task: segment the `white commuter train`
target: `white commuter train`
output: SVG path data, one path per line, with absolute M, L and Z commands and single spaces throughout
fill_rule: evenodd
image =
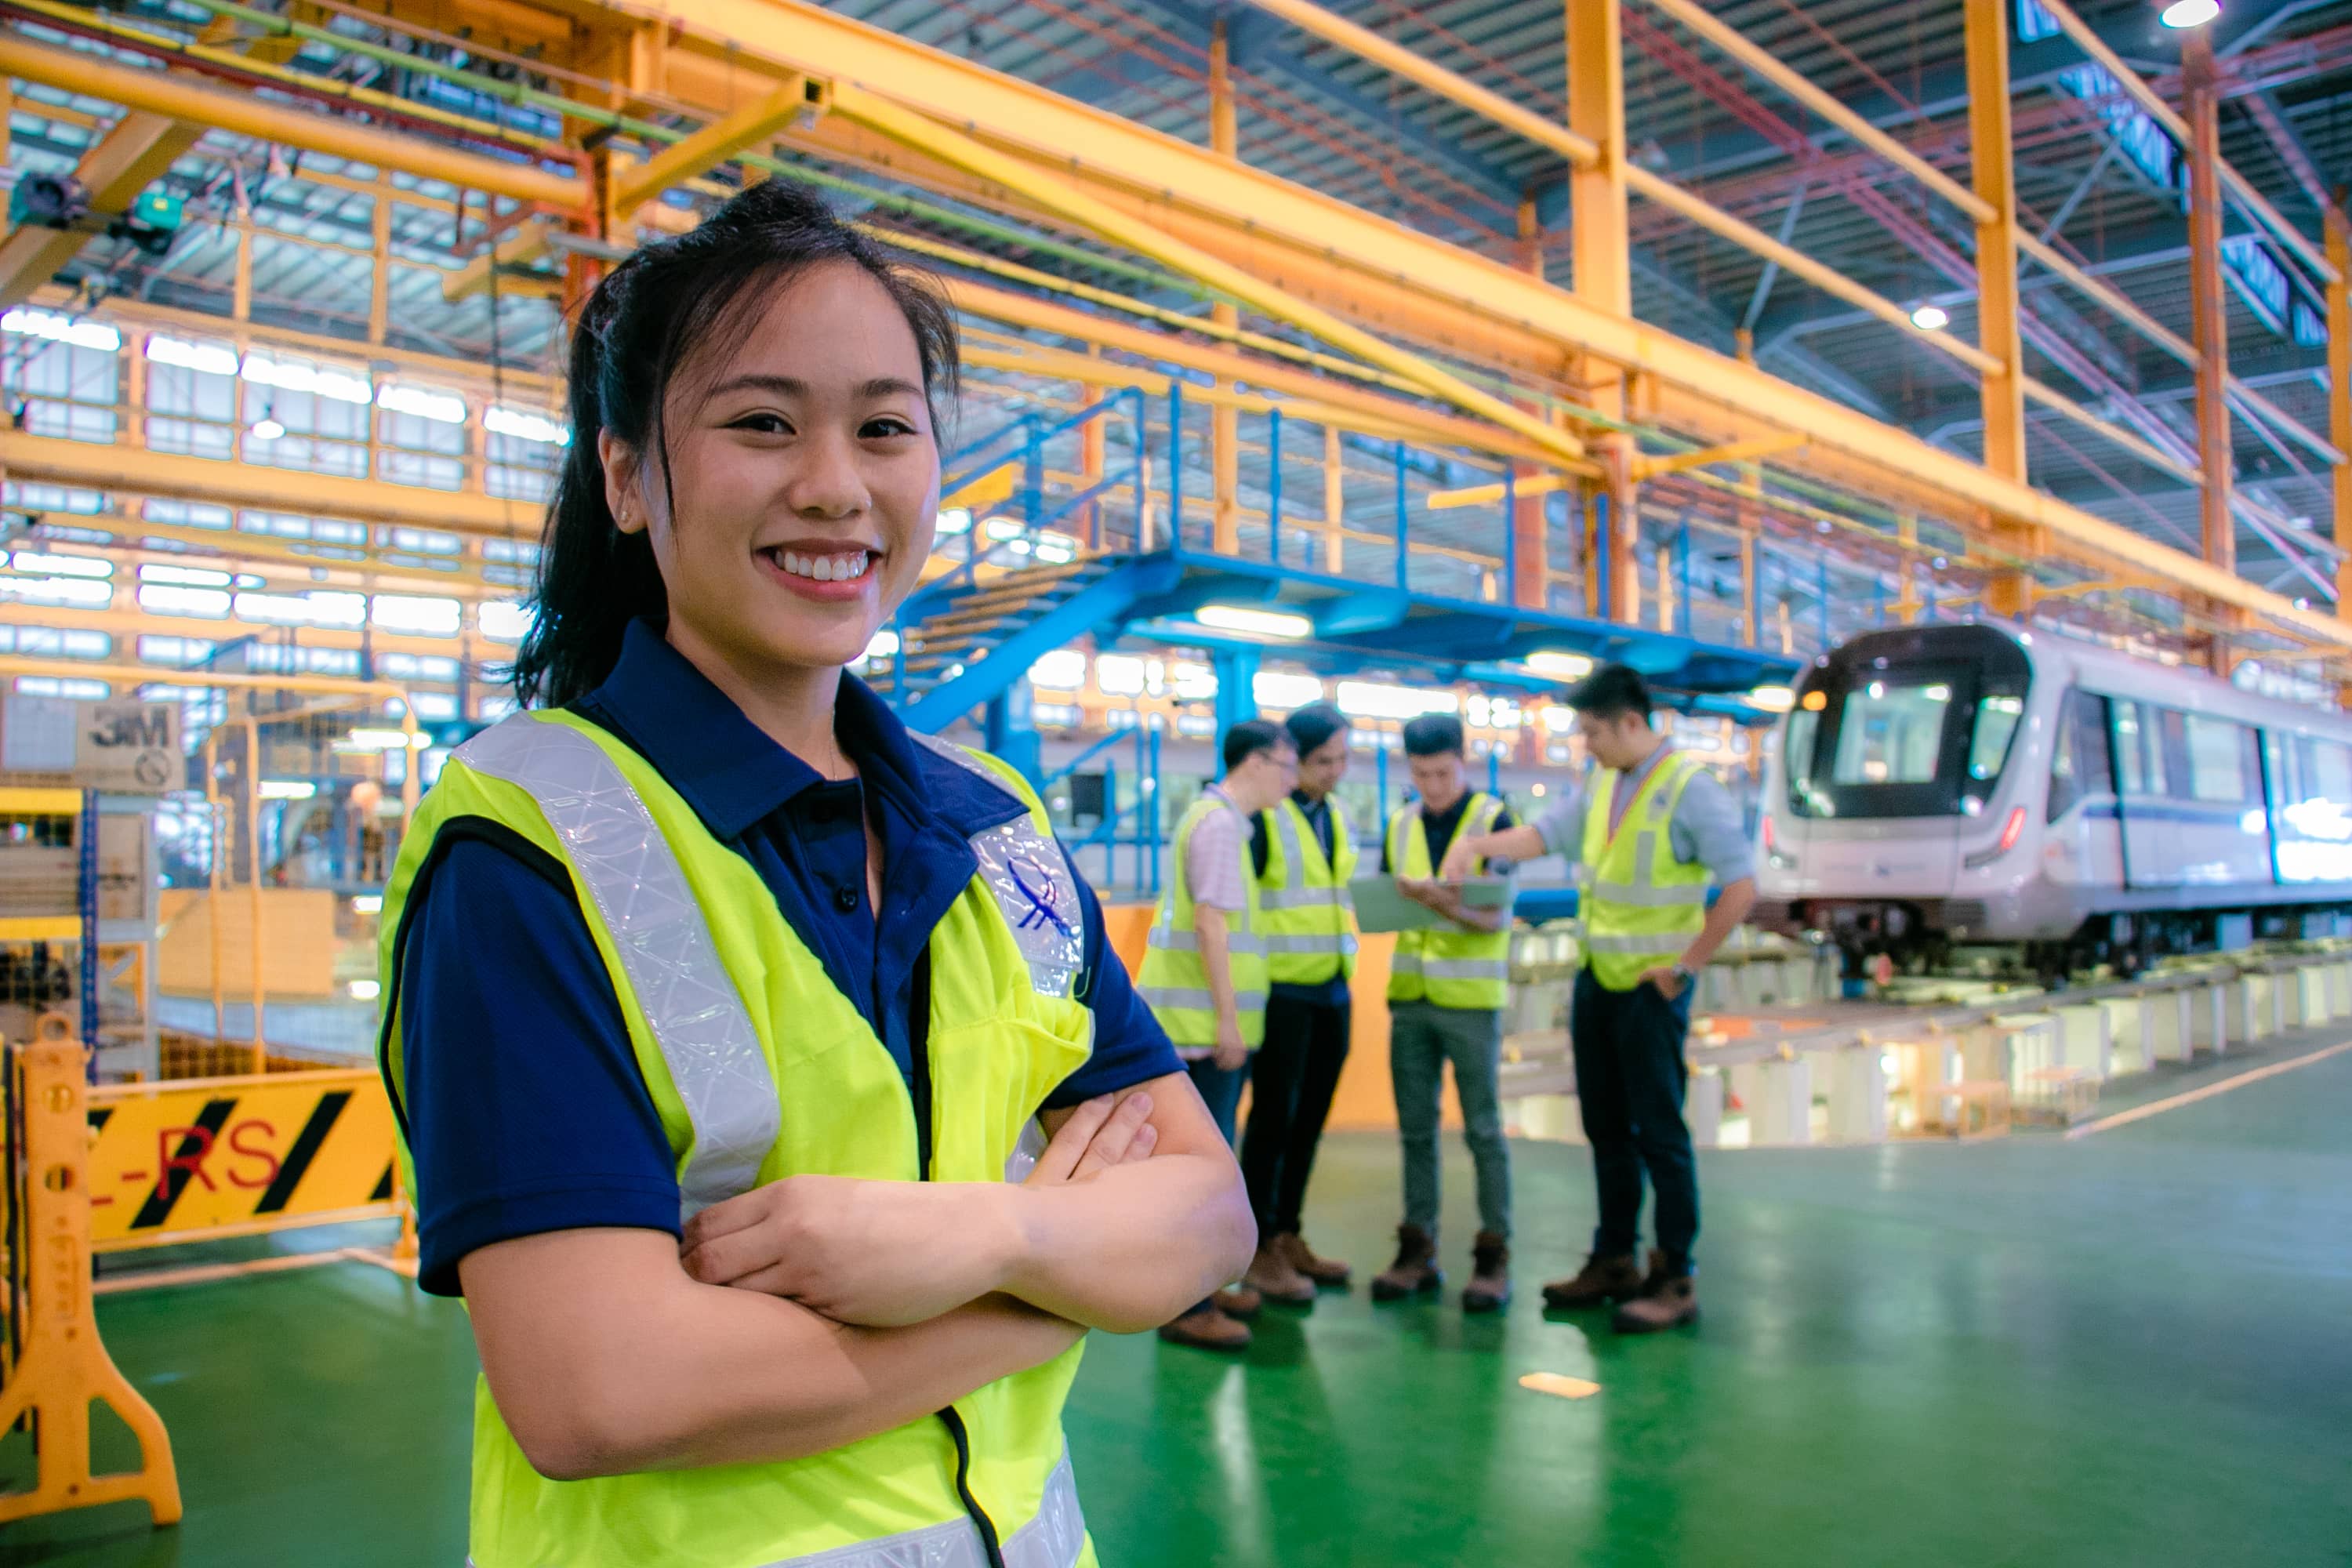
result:
M 2048 976 L 2103 960 L 2129 973 L 2161 953 L 2241 945 L 2256 936 L 2332 933 L 2352 903 L 2352 717 L 2256 697 L 2201 671 L 2160 665 L 2046 632 L 1977 623 L 1873 631 L 1843 644 L 1805 669 L 1764 782 L 1757 924 L 1835 942 L 1854 976 L 1883 953 L 1905 969 L 1937 963 L 1953 943 L 2021 944 L 2030 965 Z

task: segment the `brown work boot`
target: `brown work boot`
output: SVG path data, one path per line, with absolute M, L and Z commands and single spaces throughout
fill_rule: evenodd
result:
M 1628 1300 L 1641 1293 L 1645 1279 L 1632 1254 L 1607 1257 L 1591 1253 L 1580 1273 L 1571 1279 L 1547 1283 L 1542 1289 L 1548 1310 L 1579 1310 Z
M 1510 1255 L 1507 1238 L 1494 1233 L 1481 1231 L 1474 1243 L 1474 1277 L 1463 1292 L 1462 1303 L 1465 1312 L 1480 1313 L 1496 1311 L 1507 1306 L 1512 1296 L 1508 1268 Z
M 1372 1279 L 1371 1294 L 1375 1301 L 1392 1301 L 1417 1294 L 1434 1293 L 1443 1286 L 1443 1273 L 1435 1265 L 1435 1239 L 1429 1232 L 1411 1225 L 1399 1226 L 1399 1248 L 1396 1259 L 1387 1270 Z
M 1166 1342 L 1213 1351 L 1239 1352 L 1248 1349 L 1253 1338 L 1250 1328 L 1213 1306 L 1197 1309 L 1158 1329 L 1159 1337 Z
M 1297 1269 L 1281 1246 L 1277 1237 L 1260 1246 L 1241 1284 L 1256 1290 L 1264 1299 L 1288 1305 L 1300 1306 L 1314 1304 L 1317 1293 L 1315 1283 Z
M 1344 1262 L 1321 1258 L 1309 1247 L 1300 1234 L 1293 1232 L 1275 1238 L 1294 1268 L 1317 1285 L 1342 1289 L 1348 1288 L 1351 1279 L 1351 1268 Z
M 1214 1306 L 1226 1316 L 1238 1320 L 1246 1320 L 1255 1317 L 1261 1310 L 1264 1301 L 1260 1291 L 1244 1282 L 1230 1286 L 1215 1293 L 1213 1299 Z
M 1618 1332 L 1631 1334 L 1654 1332 L 1697 1321 L 1699 1314 L 1694 1279 L 1689 1273 L 1667 1274 L 1663 1253 L 1654 1249 L 1650 1255 L 1650 1269 L 1639 1295 L 1619 1306 L 1612 1318 L 1613 1327 Z

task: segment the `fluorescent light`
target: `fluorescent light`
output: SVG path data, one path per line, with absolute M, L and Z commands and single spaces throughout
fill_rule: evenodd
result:
M 51 311 L 18 307 L 0 315 L 0 331 L 26 334 L 105 352 L 114 352 L 120 349 L 121 337 L 115 328 L 93 321 L 80 321 Z
M 1292 639 L 1305 638 L 1312 632 L 1312 621 L 1302 616 L 1230 605 L 1208 605 L 1195 611 L 1193 618 L 1202 625 L 1218 628 Z
M 417 749 L 423 749 L 430 744 L 429 738 L 420 732 L 412 738 L 405 730 L 383 728 L 355 728 L 351 731 L 346 742 L 350 747 L 362 751 L 393 751 L 407 749 L 413 742 Z
M 264 779 L 259 784 L 257 793 L 260 798 L 289 801 L 307 800 L 315 797 L 318 786 L 313 782 Z
M 383 898 L 379 894 L 354 895 L 350 901 L 352 910 L 357 913 L 373 914 L 381 912 Z
M 378 1000 L 381 994 L 381 982 L 374 980 L 360 979 L 350 982 L 348 987 L 349 994 L 355 1001 L 369 1002 Z
M 1546 728 L 1554 731 L 1567 731 L 1572 729 L 1576 716 L 1575 711 L 1568 707 L 1557 705 L 1548 705 L 1542 710 L 1541 718 Z
M 1795 694 L 1791 688 L 1781 685 L 1765 685 L 1753 689 L 1748 694 L 1748 701 L 1753 706 L 1770 712 L 1787 712 L 1795 706 Z
M 308 393 L 342 402 L 364 405 L 373 399 L 373 388 L 365 374 L 320 366 L 299 360 L 279 360 L 256 351 L 246 353 L 239 373 L 243 380 L 295 392 Z
M 489 640 L 507 643 L 519 643 L 528 632 L 532 621 L 532 616 L 524 605 L 515 601 L 489 600 L 478 605 L 477 620 L 482 635 Z
M 1280 710 L 1295 710 L 1320 700 L 1324 695 L 1324 683 L 1320 679 L 1308 674 L 1260 670 L 1253 679 L 1253 696 L 1260 706 Z
M 2209 24 L 2220 15 L 2221 7 L 2217 0 L 2175 0 L 2160 15 L 2160 21 L 2167 27 L 2176 29 L 2192 29 Z
M 114 568 L 111 563 L 90 557 L 23 551 L 18 551 L 13 555 L 12 563 L 16 571 L 27 573 L 47 573 L 60 575 L 93 578 L 110 578 Z
M 899 650 L 900 641 L 898 632 L 887 628 L 877 631 L 869 641 L 863 657 L 867 659 L 894 657 Z
M 1409 719 L 1431 712 L 1455 712 L 1460 703 L 1452 692 L 1424 690 L 1381 683 L 1344 680 L 1338 683 L 1335 702 L 1342 713 L 1355 717 Z
M 484 426 L 488 431 L 530 442 L 563 447 L 570 445 L 571 434 L 566 426 L 538 414 L 493 405 L 485 412 Z
M 461 627 L 462 605 L 454 598 L 381 595 L 374 597 L 371 616 L 373 624 L 386 630 L 421 636 L 456 636 Z
M 436 392 L 420 387 L 393 384 L 380 388 L 375 400 L 381 407 L 396 412 L 405 413 L 439 423 L 462 424 L 466 417 L 466 406 L 462 398 L 453 394 Z
M 278 440 L 288 433 L 284 425 L 273 417 L 265 416 L 251 426 L 251 434 L 258 439 L 268 441 Z
M 1011 517 L 998 516 L 986 519 L 983 525 L 986 537 L 992 541 L 1001 542 L 1017 539 L 1026 531 L 1026 525 L 1018 520 Z
M 241 365 L 235 349 L 219 344 L 193 342 L 152 332 L 145 341 L 145 356 L 152 362 L 215 374 L 236 375 Z
M 1930 302 L 1923 303 L 1913 310 L 1909 318 L 1915 326 L 1924 331 L 1941 331 L 1948 325 L 1950 318 L 1945 310 Z
M 970 531 L 972 520 L 970 512 L 967 509 L 957 508 L 942 510 L 937 518 L 936 531 L 942 534 L 963 534 Z
M 1569 680 L 1580 679 L 1594 668 L 1594 661 L 1589 657 L 1561 652 L 1539 651 L 1527 657 L 1522 662 L 1535 673 Z
M 1050 651 L 1034 662 L 1027 676 L 1033 687 L 1054 690 L 1077 690 L 1083 689 L 1087 676 L 1087 662 L 1086 654 L 1078 649 L 1062 648 Z

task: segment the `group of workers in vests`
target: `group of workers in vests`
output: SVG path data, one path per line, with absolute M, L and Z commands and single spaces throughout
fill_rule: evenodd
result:
M 1450 1062 L 1475 1170 L 1479 1220 L 1463 1310 L 1492 1313 L 1510 1302 L 1511 1170 L 1497 1089 L 1511 942 L 1508 900 L 1465 901 L 1465 878 L 1509 874 L 1515 862 L 1561 853 L 1580 872 L 1582 963 L 1570 1014 L 1579 1095 L 1594 1163 L 1602 1218 L 1583 1270 L 1543 1287 L 1547 1307 L 1565 1310 L 1612 1304 L 1619 1331 L 1644 1333 L 1696 1321 L 1698 1310 L 1690 1253 L 1697 1227 L 1696 1166 L 1683 1114 L 1685 1044 L 1696 974 L 1753 901 L 1752 873 L 1736 805 L 1696 755 L 1678 752 L 1657 729 L 1643 678 L 1625 666 L 1605 666 L 1570 697 L 1595 767 L 1591 784 L 1532 823 L 1517 824 L 1501 797 L 1469 788 L 1463 725 L 1450 714 L 1411 720 L 1402 736 L 1415 797 L 1391 814 L 1381 837 L 1381 868 L 1433 913 L 1428 927 L 1397 931 L 1387 984 L 1391 1074 L 1402 1155 L 1403 1211 L 1394 1261 L 1370 1282 L 1376 1301 L 1439 1292 L 1439 1125 L 1444 1068 Z M 1307 1245 L 1299 1209 L 1348 1047 L 1359 941 L 1349 895 L 1360 852 L 1333 792 L 1348 763 L 1349 729 L 1338 710 L 1317 703 L 1276 724 L 1259 719 L 1234 724 L 1222 739 L 1223 777 L 1205 788 L 1177 826 L 1169 880 L 1150 931 L 1139 990 L 1168 1032 L 1221 1129 L 1232 1139 L 1244 1081 L 1253 1096 L 1239 1155 L 1260 1232 L 1256 1255 L 1242 1278 L 1161 1328 L 1164 1341 L 1211 1350 L 1243 1351 L 1265 1300 L 1309 1305 L 1322 1288 L 1347 1289 L 1352 1270 Z M 1633 1245 L 1645 1179 L 1657 1189 L 1657 1247 L 1643 1268 Z

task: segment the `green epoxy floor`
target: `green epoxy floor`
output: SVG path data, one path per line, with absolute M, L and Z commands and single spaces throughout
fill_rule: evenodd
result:
M 1268 1315 L 1249 1357 L 1233 1362 L 1140 1339 L 1096 1341 L 1069 1420 L 1088 1514 L 1108 1568 L 1365 1568 L 1464 1564 L 2352 1564 L 2352 1051 L 2090 1140 L 1729 1152 L 1705 1156 L 1704 1324 L 1696 1333 L 1619 1342 L 1599 1322 L 1546 1321 L 1532 1287 L 1579 1260 L 1592 1215 L 1581 1148 L 1516 1144 L 1523 1297 L 1502 1320 L 1465 1320 L 1448 1305 L 1373 1309 L 1360 1289 L 1301 1315 Z M 163 1411 L 177 1444 L 189 1518 L 160 1533 L 128 1508 L 23 1524 L 0 1533 L 0 1564 L 91 1568 L 413 1568 L 461 1563 L 471 1347 L 461 1310 L 362 1265 L 105 1299 L 100 1322 L 121 1364 Z M 1313 1234 L 1319 1246 L 1377 1268 L 1394 1215 L 1393 1142 L 1355 1134 L 1333 1139 L 1316 1180 Z M 1472 1229 L 1467 1166 L 1449 1151 L 1447 1264 L 1459 1274 Z M 1591 1378 L 1603 1392 L 1573 1404 L 1515 1386 L 1531 1370 Z M 20 1437 L 0 1447 L 0 1485 L 23 1475 Z M 2234 1060 L 2135 1097 L 2239 1070 Z M 2305 1037 L 2265 1054 L 2274 1060 L 2326 1042 Z

